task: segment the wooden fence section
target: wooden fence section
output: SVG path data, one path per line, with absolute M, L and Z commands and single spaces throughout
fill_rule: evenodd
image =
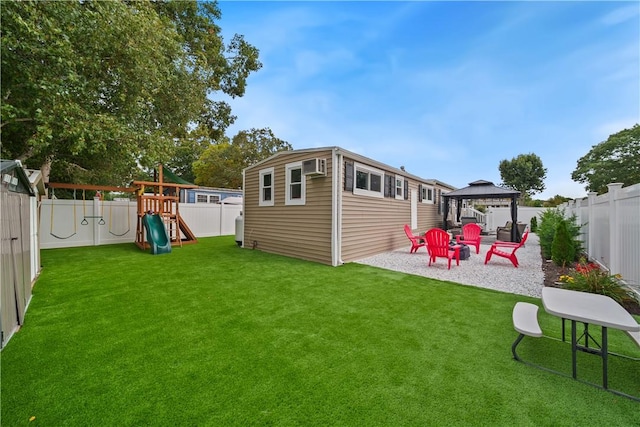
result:
M 598 196 L 597 193 L 589 193 L 587 198 L 575 200 L 559 206 L 564 209 L 567 216 L 576 215 L 578 225 L 581 225 L 583 233 L 581 238 L 589 258 L 596 261 L 605 267 L 613 274 L 621 274 L 624 281 L 640 291 L 640 183 L 622 188 L 622 184 L 614 183 L 608 185 L 609 192 Z
M 87 246 L 132 242 L 136 241 L 137 207 L 136 201 L 102 201 L 97 199 L 87 200 L 69 200 L 45 199 L 41 201 L 39 234 L 40 248 L 45 249 L 68 247 Z M 180 204 L 180 213 L 183 220 L 198 238 L 235 234 L 235 221 L 242 209 L 241 205 L 219 204 Z

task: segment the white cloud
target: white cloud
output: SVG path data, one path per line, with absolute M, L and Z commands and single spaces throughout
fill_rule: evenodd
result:
M 435 178 L 462 188 L 478 178 L 500 183 L 498 161 L 532 152 L 540 156 L 548 170 L 547 190 L 535 198 L 548 198 L 558 194 L 571 197 L 585 196 L 584 186 L 569 179 L 578 159 L 610 135 L 639 122 L 640 40 L 628 21 L 633 11 L 627 7 L 615 9 L 602 3 L 584 9 L 611 10 L 600 22 L 629 26 L 628 33 L 594 29 L 593 13 L 584 15 L 581 3 L 487 3 L 471 21 L 474 31 L 461 37 L 456 25 L 464 25 L 465 10 L 445 3 L 380 3 L 372 7 L 354 2 L 268 3 L 267 12 L 237 20 L 245 26 L 237 30 L 260 49 L 265 68 L 249 78 L 246 96 L 229 102 L 239 121 L 227 132 L 231 136 L 241 129 L 270 127 L 279 138 L 289 141 L 296 149 L 323 146 L 339 146 L 393 166 L 405 165 L 407 172 L 426 178 Z M 428 25 L 436 13 L 457 24 L 442 33 L 429 32 Z M 414 26 L 420 13 L 424 26 Z M 370 11 L 389 10 L 387 16 Z
M 607 26 L 617 25 L 632 19 L 637 19 L 638 15 L 640 15 L 640 4 L 636 3 L 630 5 L 621 7 L 610 12 L 606 14 L 601 18 L 600 22 Z

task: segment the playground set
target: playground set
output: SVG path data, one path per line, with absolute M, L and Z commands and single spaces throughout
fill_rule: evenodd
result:
M 179 208 L 179 194 L 181 189 L 198 187 L 181 179 L 160 165 L 154 173 L 154 181 L 134 181 L 131 187 L 106 186 L 60 183 L 52 183 L 46 184 L 51 190 L 52 199 L 55 195 L 55 189 L 62 189 L 73 190 L 75 200 L 77 191 L 82 190 L 83 212 L 82 225 L 88 225 L 88 219 L 97 220 L 99 225 L 106 225 L 103 209 L 100 215 L 86 215 L 85 198 L 86 191 L 95 191 L 97 197 L 101 198 L 102 192 L 110 192 L 135 193 L 137 201 L 137 212 L 136 245 L 143 250 L 150 249 L 152 254 L 170 253 L 172 246 L 197 243 L 197 239 L 180 215 Z M 54 210 L 52 205 L 51 214 L 51 227 L 50 234 L 59 239 L 67 239 L 76 234 L 77 220 L 75 206 L 73 211 L 74 231 L 68 236 L 60 236 L 53 233 Z M 182 182 L 164 182 L 165 175 L 174 181 Z M 109 220 L 109 232 L 115 235 L 111 230 L 111 214 Z M 144 191 L 151 188 L 149 193 Z M 126 234 L 128 230 L 121 235 Z

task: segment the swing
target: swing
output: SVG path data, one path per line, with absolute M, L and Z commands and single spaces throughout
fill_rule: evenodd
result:
M 75 201 L 76 199 L 76 189 L 73 190 L 73 201 L 74 199 L 73 208 L 73 222 L 74 228 L 73 233 L 68 236 L 64 237 L 56 235 L 53 231 L 54 217 L 54 210 L 55 202 L 54 204 L 55 196 L 55 189 L 51 187 L 51 198 L 52 202 L 51 205 L 50 228 L 50 235 L 58 239 L 62 239 L 62 240 L 70 238 L 77 233 L 77 222 Z
M 101 225 L 105 225 L 105 221 L 104 220 L 103 215 L 95 216 L 87 216 L 86 213 L 86 205 L 85 190 L 83 189 L 83 219 L 81 222 L 81 225 L 88 225 L 87 217 L 88 218 L 99 218 L 98 224 Z M 102 211 L 104 206 L 102 204 Z
M 131 204 L 129 200 L 127 203 L 127 220 L 128 226 L 127 230 L 123 233 L 121 234 L 117 234 L 112 231 L 112 220 L 113 216 L 112 211 L 113 205 L 113 201 L 111 201 L 109 207 L 109 224 L 108 229 L 109 227 L 109 233 L 117 237 L 121 237 L 125 235 L 130 232 L 131 227 L 131 223 L 130 206 Z

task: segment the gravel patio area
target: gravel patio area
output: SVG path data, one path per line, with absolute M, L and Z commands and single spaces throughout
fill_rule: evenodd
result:
M 414 254 L 409 254 L 410 244 L 406 248 L 380 254 L 358 261 L 358 263 L 411 274 L 473 286 L 497 290 L 517 294 L 540 298 L 542 289 L 544 285 L 544 274 L 542 270 L 542 260 L 538 236 L 530 232 L 525 246 L 516 252 L 520 265 L 516 269 L 509 260 L 505 258 L 493 256 L 487 265 L 483 264 L 490 246 L 489 242 L 481 244 L 479 254 L 475 254 L 475 247 L 471 247 L 471 255 L 469 259 L 460 262 L 459 266 L 455 266 L 455 260 L 452 261 L 451 270 L 447 270 L 447 260 L 439 257 L 434 265 L 428 266 L 429 259 L 425 248 L 421 248 Z

